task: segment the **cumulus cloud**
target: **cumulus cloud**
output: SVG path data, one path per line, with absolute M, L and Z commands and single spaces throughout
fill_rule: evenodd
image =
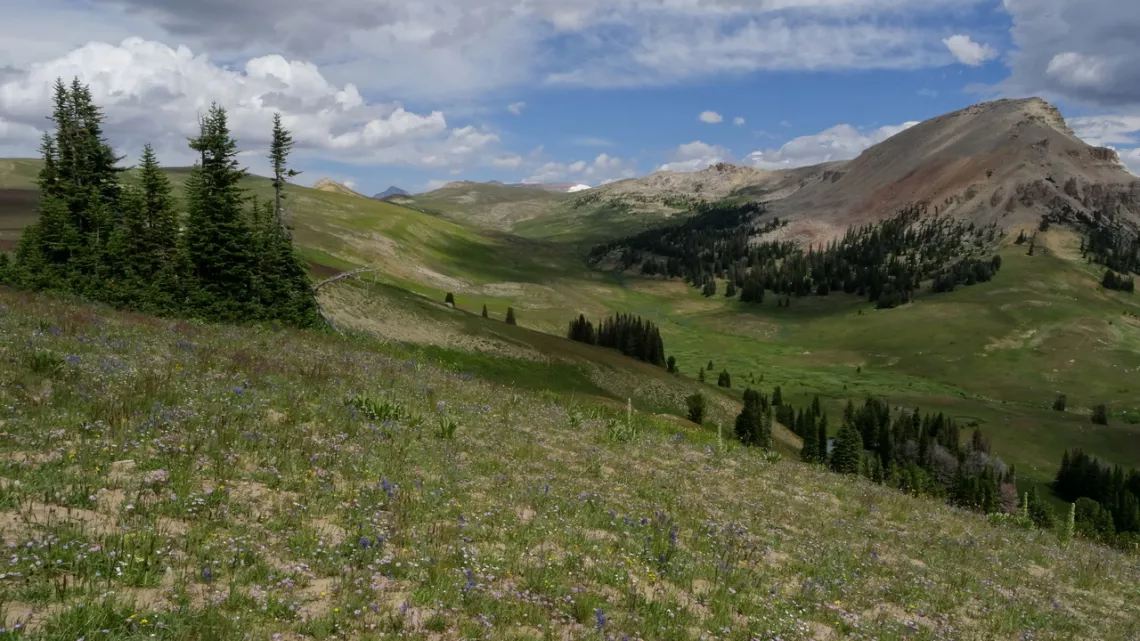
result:
M 597 156 L 592 162 L 581 160 L 570 163 L 565 163 L 550 161 L 537 166 L 522 182 L 530 184 L 567 181 L 595 181 L 602 184 L 615 180 L 634 177 L 636 172 L 633 166 L 625 160 L 602 153 Z
M 1067 123 L 1077 136 L 1089 144 L 1097 146 L 1105 146 L 1117 144 L 1138 144 L 1140 140 L 1140 114 L 1134 115 L 1103 115 L 1069 118 Z
M 932 27 L 961 19 L 963 6 L 982 5 L 986 0 L 674 0 L 450 0 L 403 2 L 396 0 L 244 0 L 241 4 L 222 0 L 90 0 L 84 3 L 40 0 L 31 12 L 27 0 L 0 0 L 6 24 L 0 26 L 0 52 L 19 37 L 27 41 L 10 47 L 17 55 L 39 61 L 44 55 L 22 53 L 28 49 L 57 55 L 64 40 L 68 49 L 92 39 L 115 40 L 133 34 L 208 50 L 229 61 L 277 53 L 317 61 L 335 83 L 355 78 L 362 88 L 413 98 L 471 97 L 543 77 L 553 82 L 598 85 L 654 84 L 762 69 L 912 68 L 943 63 L 948 57 Z M 66 19 L 38 20 L 31 16 L 51 11 Z
M 522 166 L 523 162 L 523 157 L 516 155 L 509 155 L 507 156 L 501 156 L 492 160 L 492 165 L 497 168 L 502 169 L 515 170 Z
M 736 117 L 733 122 L 735 126 L 742 126 L 746 124 L 746 122 L 745 118 L 741 117 Z
M 726 148 L 707 144 L 698 140 L 690 143 L 680 145 L 677 150 L 672 152 L 670 161 L 660 166 L 658 171 L 670 171 L 689 172 L 702 170 L 716 163 L 731 161 L 732 155 Z
M 17 125 L 26 136 L 28 127 L 43 127 L 44 116 L 50 112 L 51 87 L 57 77 L 76 77 L 90 85 L 95 102 L 105 109 L 109 139 L 135 153 L 146 141 L 154 144 L 167 163 L 173 158 L 186 162 L 185 137 L 194 135 L 198 116 L 214 101 L 228 109 L 232 129 L 244 149 L 267 145 L 272 114 L 278 111 L 296 139 L 300 155 L 360 164 L 386 163 L 428 167 L 463 166 L 476 163 L 500 141 L 497 134 L 470 126 L 451 129 L 441 110 L 417 114 L 399 105 L 365 101 L 355 84 L 333 85 L 315 64 L 272 55 L 254 58 L 233 67 L 222 67 L 184 46 L 176 48 L 139 38 L 128 38 L 118 45 L 92 42 L 57 58 L 36 64 L 22 74 L 0 85 L 0 110 L 6 117 L 5 133 Z
M 698 117 L 699 120 L 708 124 L 717 124 L 722 122 L 723 118 L 720 114 L 713 111 L 703 111 Z
M 1129 171 L 1135 175 L 1140 176 L 1140 148 L 1132 148 L 1130 149 L 1117 150 L 1122 162 Z
M 1140 3 L 1123 0 L 1003 0 L 1003 5 L 1014 23 L 1010 31 L 1015 47 L 1010 54 L 1011 76 L 1001 84 L 1007 94 L 1020 95 L 1035 94 L 1116 108 L 1126 107 L 1140 112 L 1140 49 L 1140 40 L 1135 35 L 1140 27 Z
M 508 105 L 507 110 L 511 113 L 515 115 L 521 115 L 528 103 L 521 101 Z
M 762 169 L 783 169 L 854 158 L 867 148 L 884 140 L 918 123 L 913 120 L 898 125 L 886 126 L 866 132 L 862 132 L 849 124 L 840 124 L 815 134 L 795 138 L 777 149 L 760 150 L 750 153 L 745 159 L 745 164 Z
M 958 62 L 970 66 L 979 66 L 997 57 L 998 53 L 996 49 L 989 45 L 975 42 L 969 35 L 957 34 L 941 40 Z

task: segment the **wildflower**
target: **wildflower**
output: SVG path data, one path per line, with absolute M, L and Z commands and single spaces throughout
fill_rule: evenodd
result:
M 607 621 L 604 613 L 602 609 L 598 608 L 595 612 L 596 624 L 596 628 L 599 632 L 603 629 Z
M 359 544 L 362 549 L 367 549 L 371 547 L 371 541 L 366 535 L 360 538 Z
M 212 580 L 212 569 L 208 566 L 203 568 L 202 572 L 202 576 L 204 580 L 208 582 Z

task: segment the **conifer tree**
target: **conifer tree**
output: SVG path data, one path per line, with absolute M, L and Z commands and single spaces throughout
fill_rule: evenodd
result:
M 293 146 L 291 135 L 282 125 L 279 113 L 275 113 L 269 157 L 274 173 L 274 198 L 272 202 L 266 202 L 260 213 L 257 204 L 253 206 L 255 226 L 254 233 L 259 239 L 256 261 L 259 266 L 257 274 L 261 318 L 282 321 L 301 327 L 321 325 L 322 321 L 320 311 L 312 291 L 305 263 L 295 251 L 290 233 L 284 222 L 284 202 L 287 197 L 285 190 L 289 179 L 299 174 L 288 167 L 288 158 Z
M 273 211 L 278 223 L 284 226 L 283 217 L 283 207 L 284 189 L 289 180 L 301 173 L 288 167 L 288 157 L 294 147 L 294 141 L 289 131 L 283 127 L 281 113 L 274 113 L 271 145 L 269 157 L 274 174 L 273 181 L 275 196 Z
M 698 378 L 699 382 L 704 383 L 706 382 L 705 370 L 704 369 L 700 369 L 698 374 Z
M 508 307 L 505 319 L 506 324 L 513 325 L 517 325 L 517 321 L 513 307 Z
M 489 318 L 487 305 L 485 303 L 482 308 L 482 317 L 486 319 Z
M 455 304 L 455 299 L 453 293 L 449 292 L 445 295 L 445 303 L 454 306 Z
M 187 213 L 184 246 L 193 279 L 193 289 L 190 293 L 193 311 L 207 317 L 229 321 L 240 321 L 259 316 L 255 303 L 254 278 L 256 259 L 253 250 L 253 237 L 243 207 L 245 195 L 239 183 L 247 174 L 237 163 L 237 145 L 231 136 L 226 111 L 215 103 L 201 120 L 199 136 L 190 141 L 190 146 L 198 155 L 198 160 L 186 184 Z
M 819 435 L 817 430 L 812 429 L 807 431 L 803 436 L 802 446 L 800 454 L 802 460 L 811 463 L 819 462 Z
M 858 430 L 850 423 L 845 421 L 836 438 L 834 453 L 831 457 L 831 469 L 836 472 L 846 474 L 858 474 L 862 457 L 862 440 Z
M 669 356 L 667 360 L 667 371 L 673 374 L 677 373 L 676 360 L 674 356 Z
M 828 459 L 828 432 L 827 415 L 821 415 L 817 429 L 817 440 L 819 451 L 817 457 L 817 461 L 821 463 L 827 463 Z

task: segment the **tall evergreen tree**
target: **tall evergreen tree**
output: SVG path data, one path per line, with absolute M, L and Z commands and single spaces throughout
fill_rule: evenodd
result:
M 810 429 L 802 436 L 802 446 L 800 454 L 802 460 L 811 463 L 819 462 L 819 454 L 820 450 L 819 443 L 819 434 L 817 429 Z
M 510 325 L 517 325 L 517 320 L 514 312 L 513 307 L 508 307 L 505 318 L 505 322 Z
M 827 463 L 829 454 L 828 451 L 828 432 L 827 415 L 821 415 L 817 429 L 818 434 L 817 441 L 819 449 L 819 453 L 817 459 L 820 463 Z
M 837 435 L 834 452 L 831 457 L 831 469 L 839 473 L 848 474 L 859 474 L 863 450 L 862 439 L 858 431 L 853 424 L 845 421 Z
M 218 320 L 239 321 L 256 317 L 254 282 L 255 262 L 252 234 L 243 208 L 245 197 L 240 182 L 247 174 L 237 163 L 237 144 L 231 136 L 226 111 L 215 103 L 201 120 L 199 136 L 190 141 L 190 146 L 198 155 L 198 160 L 186 184 L 187 215 L 184 245 L 194 282 L 191 296 L 193 311 Z
M 482 308 L 482 317 L 486 319 L 487 318 L 489 318 L 487 305 L 485 303 Z
M 274 208 L 274 214 L 278 223 L 284 225 L 283 218 L 283 206 L 284 190 L 288 180 L 302 173 L 288 167 L 288 157 L 294 147 L 294 142 L 290 132 L 283 127 L 281 113 L 275 113 L 273 119 L 273 127 L 269 157 L 273 171 L 273 183 L 275 195 Z

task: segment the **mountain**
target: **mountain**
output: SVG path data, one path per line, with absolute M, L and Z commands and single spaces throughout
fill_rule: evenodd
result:
M 384 191 L 376 194 L 372 198 L 379 200 L 383 200 L 393 196 L 406 196 L 409 192 L 395 186 L 391 186 Z
M 366 197 L 363 195 L 344 184 L 328 178 L 320 178 L 313 186 L 312 188 L 320 191 L 360 197 Z
M 995 223 L 1006 229 L 1035 226 L 1041 215 L 1067 206 L 1085 211 L 1117 208 L 1134 224 L 1140 211 L 1140 179 L 1128 172 L 1111 149 L 1090 146 L 1076 137 L 1055 107 L 1038 98 L 983 103 L 922 122 L 870 148 L 851 161 L 801 170 L 809 172 L 800 183 L 790 186 L 786 180 L 774 183 L 785 188 L 782 193 L 762 183 L 741 191 L 746 195 L 769 201 L 772 212 L 793 222 L 785 231 L 785 235 L 813 239 L 835 237 L 851 226 L 879 219 L 912 202 L 927 202 L 941 213 L 979 223 Z

